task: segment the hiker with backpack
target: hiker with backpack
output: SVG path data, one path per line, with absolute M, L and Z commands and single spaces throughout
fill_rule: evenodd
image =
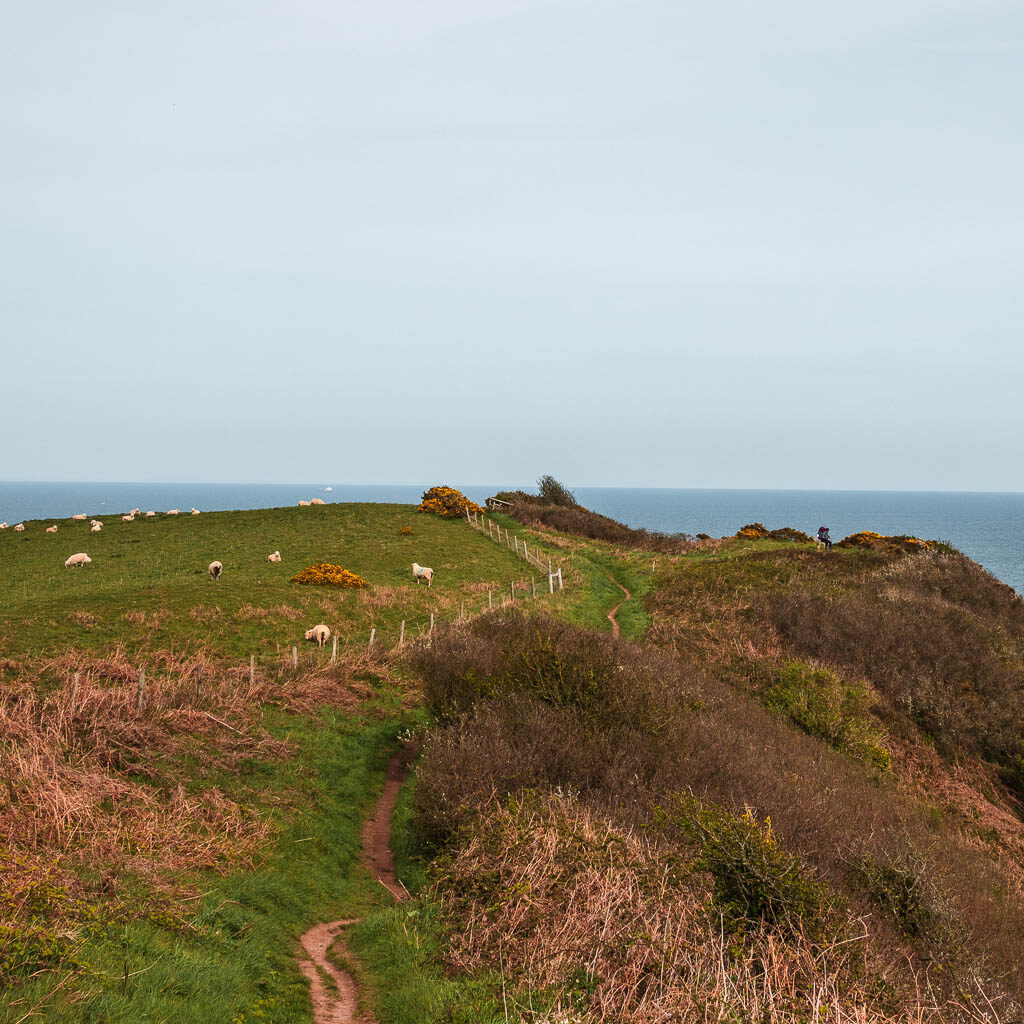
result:
M 829 528 L 826 526 L 820 526 L 817 533 L 817 539 L 820 544 L 824 544 L 826 550 L 832 547 L 832 543 L 829 533 Z

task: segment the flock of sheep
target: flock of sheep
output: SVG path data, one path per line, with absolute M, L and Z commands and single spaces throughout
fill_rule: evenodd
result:
M 321 623 L 304 633 L 305 640 L 314 640 L 321 647 L 325 645 L 332 635 L 329 627 Z M 424 580 L 431 586 L 434 570 L 414 562 L 412 566 L 412 572 L 417 584 Z M 65 568 L 84 566 L 93 562 L 86 552 L 78 552 L 70 556 L 64 563 Z M 216 559 L 208 565 L 208 573 L 212 581 L 218 581 L 223 573 L 223 563 Z M 158 514 L 152 510 L 141 514 L 140 509 L 136 508 L 121 516 L 122 522 L 133 522 L 136 516 L 154 517 Z M 304 507 L 326 504 L 322 499 L 316 498 L 309 501 L 301 500 L 297 504 Z M 97 533 L 103 529 L 103 523 L 93 518 L 90 522 L 90 532 Z M 276 550 L 267 556 L 267 561 L 271 563 L 280 563 L 282 559 L 280 551 Z M 59 527 L 55 524 L 46 528 L 44 532 L 56 534 Z M 25 532 L 25 526 L 23 522 L 12 527 L 15 532 Z M 88 518 L 85 513 L 72 516 L 72 520 L 83 521 Z M 182 514 L 180 509 L 168 510 L 167 515 L 176 516 Z M 190 515 L 199 515 L 200 511 L 193 507 Z M 0 530 L 9 528 L 7 523 L 0 524 Z

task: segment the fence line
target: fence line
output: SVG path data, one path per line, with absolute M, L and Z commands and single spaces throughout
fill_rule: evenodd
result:
M 549 593 L 554 593 L 556 581 L 559 592 L 564 588 L 562 568 L 553 569 L 550 557 L 546 561 L 534 552 L 529 550 L 527 541 L 511 534 L 508 530 L 482 513 L 473 513 L 467 507 L 466 514 L 466 522 L 479 532 L 515 551 L 516 555 L 538 569 L 548 577 Z

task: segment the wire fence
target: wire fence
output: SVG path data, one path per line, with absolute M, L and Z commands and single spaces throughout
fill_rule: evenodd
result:
M 564 587 L 562 568 L 554 569 L 550 558 L 545 559 L 537 549 L 530 550 L 527 541 L 522 539 L 482 513 L 474 513 L 467 508 L 466 520 L 469 525 L 498 543 L 502 543 L 530 564 L 546 574 L 548 583 L 548 592 L 554 594 L 556 586 L 560 592 Z

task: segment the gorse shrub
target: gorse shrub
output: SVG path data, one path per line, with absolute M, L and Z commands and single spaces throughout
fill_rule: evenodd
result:
M 787 717 L 808 734 L 822 739 L 834 748 L 859 758 L 883 770 L 890 768 L 891 757 L 881 744 L 882 734 L 874 724 L 869 713 L 874 699 L 871 688 L 866 682 L 846 683 L 835 673 L 823 667 L 816 668 L 798 661 L 791 661 L 782 665 L 777 678 L 764 697 L 765 707 Z
M 912 536 L 902 535 L 887 536 L 871 531 L 860 531 L 844 538 L 837 543 L 840 548 L 858 547 L 899 552 L 913 553 L 930 550 L 933 543 Z
M 803 532 L 791 527 L 784 527 L 772 530 L 768 530 L 762 523 L 747 524 L 738 531 L 735 536 L 741 539 L 765 539 L 782 540 L 806 543 L 813 543 L 812 538 Z
M 656 652 L 623 644 L 609 636 L 601 636 L 546 615 L 524 615 L 510 608 L 474 619 L 467 628 L 447 627 L 437 631 L 429 648 L 417 649 L 411 656 L 413 665 L 423 679 L 428 705 L 437 716 L 448 721 L 469 710 L 477 701 L 511 693 L 527 693 L 551 705 L 577 708 L 604 721 L 613 721 L 656 733 L 672 718 L 689 688 L 675 661 Z
M 339 565 L 323 562 L 319 562 L 305 568 L 291 578 L 294 583 L 309 585 L 320 585 L 347 588 L 363 588 L 369 585 L 366 580 Z
M 800 859 L 785 850 L 773 830 L 770 816 L 760 820 L 749 806 L 738 816 L 717 805 L 683 794 L 658 810 L 655 821 L 664 829 L 676 829 L 701 851 L 696 866 L 709 872 L 714 881 L 716 907 L 734 927 L 764 924 L 794 937 L 802 935 L 817 943 L 828 940 L 839 919 L 835 912 L 835 899 L 826 886 L 812 877 Z
M 422 496 L 421 502 L 416 511 L 437 515 L 443 518 L 465 518 L 467 511 L 479 514 L 483 512 L 483 508 L 468 498 L 457 489 L 444 485 L 439 485 L 428 489 Z

